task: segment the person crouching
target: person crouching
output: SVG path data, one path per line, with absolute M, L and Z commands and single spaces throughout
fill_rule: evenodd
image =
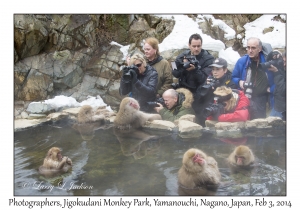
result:
M 214 103 L 205 109 L 204 113 L 207 118 L 207 120 L 215 120 L 221 122 L 233 122 L 246 121 L 250 119 L 248 108 L 250 104 L 250 102 L 248 98 L 244 95 L 243 91 L 238 90 L 229 88 L 230 87 L 222 86 L 217 88 L 214 92 L 215 97 L 214 99 Z

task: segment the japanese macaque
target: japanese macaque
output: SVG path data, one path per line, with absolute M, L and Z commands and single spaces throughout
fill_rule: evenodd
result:
M 142 126 L 146 124 L 146 121 L 160 120 L 162 119 L 160 115 L 158 114 L 151 114 L 143 112 L 139 110 L 140 108 L 138 101 L 133 98 L 127 97 L 125 97 L 121 102 L 119 110 L 114 120 L 114 124 L 116 128 L 122 129 L 131 128 L 137 128 Z
M 95 115 L 95 114 L 92 107 L 89 105 L 83 105 L 80 109 L 78 113 L 78 121 L 79 123 L 83 123 L 94 122 L 98 120 L 104 120 L 104 115 Z
M 99 107 L 99 108 L 95 110 L 89 105 L 83 105 L 80 109 L 78 113 L 78 119 L 77 119 L 79 123 L 87 123 L 92 122 L 101 121 L 105 120 L 106 117 L 109 117 L 115 115 L 115 113 L 113 112 L 111 112 L 102 107 Z
M 241 145 L 237 147 L 236 147 L 233 152 L 229 155 L 228 160 L 231 165 L 239 167 L 244 167 L 251 166 L 254 162 L 255 159 L 253 154 L 251 150 L 248 146 Z
M 65 156 L 63 158 L 61 151 L 58 147 L 52 147 L 47 153 L 47 155 L 44 160 L 43 165 L 39 167 L 39 173 L 47 177 L 50 177 L 58 175 L 62 173 L 66 173 L 67 172 L 71 169 L 72 165 L 72 163 L 71 159 Z
M 195 148 L 192 148 L 185 152 L 182 162 L 182 166 L 178 173 L 178 179 L 179 187 L 186 189 L 194 189 L 204 187 L 214 189 L 216 189 L 220 182 L 221 176 L 220 171 L 219 173 L 218 165 L 214 158 L 206 155 L 203 151 Z

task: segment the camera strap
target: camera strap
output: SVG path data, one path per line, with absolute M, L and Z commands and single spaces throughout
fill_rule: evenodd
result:
M 246 81 L 248 84 L 251 80 L 251 77 L 252 71 L 250 67 L 250 65 L 247 70 Z

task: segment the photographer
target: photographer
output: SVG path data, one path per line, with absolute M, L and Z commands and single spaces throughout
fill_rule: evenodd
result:
M 282 55 L 277 51 L 272 51 L 268 56 L 267 60 L 270 60 L 272 64 L 271 64 L 269 69 L 268 67 L 268 70 L 273 72 L 274 76 L 275 89 L 274 92 L 274 106 L 272 110 L 271 111 L 270 116 L 276 116 L 280 117 L 284 120 L 286 120 L 286 64 L 285 66 L 286 60 L 286 53 L 282 53 L 284 54 Z
M 156 94 L 156 98 L 160 98 L 165 90 L 166 90 L 173 87 L 171 85 L 173 80 L 171 67 L 168 61 L 163 58 L 160 54 L 159 49 L 159 43 L 157 39 L 153 37 L 150 37 L 145 40 L 144 46 L 143 48 L 147 63 L 154 68 L 155 68 L 158 74 L 158 82 L 156 90 L 157 90 Z
M 197 92 L 199 87 L 204 83 L 211 70 L 209 65 L 213 63 L 214 57 L 207 51 L 202 48 L 202 37 L 198 34 L 192 34 L 189 39 L 189 49 L 178 56 L 175 61 L 177 69 L 173 69 L 172 73 L 174 77 L 178 78 L 179 83 L 177 84 L 175 88 L 182 87 L 189 89 L 195 96 L 196 92 Z
M 268 101 L 269 93 L 270 95 L 270 104 L 273 108 L 273 94 L 274 88 L 273 73 L 267 70 L 267 67 L 263 65 L 266 61 L 264 55 L 262 46 L 262 42 L 258 38 L 252 37 L 247 40 L 247 54 L 242 57 L 238 60 L 232 73 L 232 80 L 241 90 L 245 91 L 245 95 L 249 98 L 251 98 L 251 104 L 249 109 L 250 115 L 251 120 L 259 118 L 266 118 L 266 105 Z
M 195 106 L 193 106 L 196 113 L 197 121 L 200 125 L 205 126 L 205 122 L 206 118 L 203 114 L 204 109 L 211 103 L 212 103 L 214 99 L 214 95 L 213 92 L 217 87 L 224 86 L 224 85 L 233 89 L 236 89 L 237 87 L 231 80 L 231 73 L 227 68 L 227 62 L 225 59 L 221 58 L 217 58 L 212 62 L 214 63 L 209 66 L 212 67 L 212 76 L 208 76 L 206 83 L 200 88 L 200 92 L 196 93 L 199 95 L 196 98 L 199 100 L 194 102 Z
M 207 118 L 207 120 L 215 120 L 221 122 L 234 122 L 245 121 L 249 120 L 249 114 L 248 107 L 250 103 L 249 99 L 244 95 L 243 91 L 237 90 L 232 90 L 232 89 L 225 86 L 222 86 L 217 88 L 214 92 L 215 96 L 215 102 L 205 109 L 204 113 Z
M 125 95 L 131 92 L 131 96 L 136 99 L 140 103 L 141 111 L 150 112 L 154 111 L 147 105 L 147 101 L 154 101 L 156 98 L 156 88 L 158 80 L 158 74 L 154 68 L 146 64 L 146 62 L 142 55 L 138 54 L 134 54 L 130 59 L 129 66 L 124 67 L 122 74 L 119 91 L 120 95 Z
M 189 114 L 195 115 L 195 113 L 191 106 L 191 105 L 193 101 L 193 97 L 192 93 L 188 90 L 184 88 L 180 88 L 175 90 L 174 89 L 170 89 L 166 90 L 163 94 L 164 106 L 162 104 L 158 103 L 159 106 L 154 108 L 161 116 L 163 120 L 165 120 L 173 122 L 177 119 L 184 115 Z

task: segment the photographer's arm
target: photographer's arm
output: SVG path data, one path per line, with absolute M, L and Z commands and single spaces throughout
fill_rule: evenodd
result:
M 142 93 L 146 95 L 156 95 L 156 88 L 158 81 L 158 75 L 156 71 L 155 73 L 153 73 L 149 79 L 148 83 L 147 84 L 143 84 L 141 81 L 137 80 L 138 81 L 134 84 L 137 89 L 138 90 Z
M 184 70 L 183 65 L 183 59 L 184 55 L 182 55 L 184 54 L 180 55 L 176 58 L 175 62 L 177 69 L 172 70 L 172 73 L 174 77 L 179 78 L 180 78 Z
M 131 83 L 126 83 L 124 79 L 123 80 L 123 76 L 126 71 L 124 72 L 123 70 L 122 74 L 123 74 L 121 78 L 119 92 L 120 96 L 121 94 L 122 96 L 127 94 L 132 91 L 132 87 Z
M 218 118 L 218 121 L 221 122 L 230 122 L 247 121 L 249 118 L 249 114 L 248 109 L 245 109 L 241 110 L 237 110 L 232 113 L 221 114 Z
M 232 72 L 231 80 L 240 88 L 238 89 L 244 89 L 243 83 L 244 85 L 244 80 L 242 80 L 242 69 L 243 67 L 241 62 L 237 62 L 233 71 Z

